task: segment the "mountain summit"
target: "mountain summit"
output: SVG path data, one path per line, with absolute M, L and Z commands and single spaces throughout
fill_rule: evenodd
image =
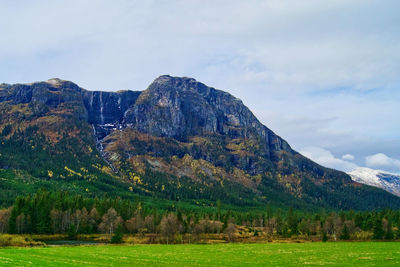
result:
M 165 75 L 158 77 L 145 91 L 126 91 L 112 92 L 88 91 L 71 82 L 56 79 L 30 84 L 0 85 L 0 153 L 0 167 L 9 177 L 0 186 L 11 195 L 28 187 L 19 184 L 27 181 L 30 188 L 44 185 L 78 191 L 94 195 L 106 192 L 126 197 L 141 196 L 187 202 L 197 205 L 211 205 L 218 200 L 236 206 L 264 207 L 267 203 L 279 207 L 291 206 L 306 209 L 370 209 L 384 207 L 400 207 L 400 199 L 381 190 L 355 183 L 346 173 L 322 167 L 293 150 L 286 141 L 262 124 L 242 102 L 228 93 L 205 85 L 191 78 L 173 77 Z

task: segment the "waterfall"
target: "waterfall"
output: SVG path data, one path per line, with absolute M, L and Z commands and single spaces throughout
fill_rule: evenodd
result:
M 96 126 L 93 124 L 92 123 L 93 133 L 96 143 L 96 147 L 103 159 L 111 168 L 114 172 L 118 173 L 118 171 L 114 166 L 107 158 L 107 154 L 104 150 L 104 146 L 102 142 L 104 138 L 103 139 L 99 139 L 97 135 Z
M 91 92 L 90 102 L 90 106 L 92 112 L 93 110 L 93 102 L 94 92 Z
M 121 100 L 122 102 L 121 96 L 118 97 L 118 101 L 117 104 L 118 102 L 118 107 L 120 111 L 122 111 L 121 106 Z
M 101 90 L 100 95 L 100 112 L 101 124 L 104 125 L 104 120 L 103 109 L 104 111 L 103 99 L 102 94 L 103 96 L 103 92 Z

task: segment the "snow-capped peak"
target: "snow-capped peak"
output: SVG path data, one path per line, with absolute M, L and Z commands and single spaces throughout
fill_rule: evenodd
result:
M 376 170 L 364 167 L 359 167 L 348 173 L 351 177 L 353 181 L 381 188 L 395 195 L 400 196 L 400 175 L 391 173 L 384 171 L 380 170 Z

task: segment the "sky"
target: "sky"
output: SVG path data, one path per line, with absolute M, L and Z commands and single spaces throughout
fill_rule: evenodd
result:
M 359 166 L 400 173 L 400 0 L 378 0 L 267 0 L 228 0 L 137 1 L 133 0 L 42 0 L 30 1 L 1 0 L 0 5 L 0 83 L 21 83 L 45 80 L 55 77 L 72 81 L 89 90 L 144 90 L 154 79 L 163 74 L 191 77 L 208 85 L 229 92 L 243 101 L 266 126 L 288 141 L 294 149 L 324 166 L 349 171 Z

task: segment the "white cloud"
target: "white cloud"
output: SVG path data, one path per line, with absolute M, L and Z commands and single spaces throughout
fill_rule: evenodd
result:
M 383 153 L 379 153 L 372 155 L 368 156 L 365 158 L 365 162 L 368 167 L 377 168 L 383 168 L 395 170 L 399 171 L 400 169 L 400 160 L 389 157 Z
M 343 156 L 342 154 L 342 159 L 345 160 L 353 161 L 355 159 L 354 155 L 350 154 L 344 154 Z
M 337 158 L 329 151 L 323 148 L 317 147 L 307 147 L 300 151 L 301 154 L 307 157 L 321 165 L 327 167 L 347 172 L 352 170 L 358 167 L 356 164 Z
M 56 1 L 50 0 L 22 1 L 0 1 L 0 25 L 5 25 L 0 32 L 0 83 L 30 82 L 55 77 L 71 80 L 85 88 L 93 90 L 145 89 L 153 79 L 162 74 L 193 77 L 206 84 L 229 92 L 242 99 L 263 123 L 288 141 L 294 149 L 312 146 L 324 147 L 336 155 L 352 154 L 355 164 L 362 165 L 366 156 L 379 152 L 400 159 L 400 125 L 397 118 L 400 113 L 400 23 L 399 18 L 400 0 L 336 0 L 328 1 L 268 0 L 219 0 L 205 4 L 200 0 L 187 1 L 87 0 Z

